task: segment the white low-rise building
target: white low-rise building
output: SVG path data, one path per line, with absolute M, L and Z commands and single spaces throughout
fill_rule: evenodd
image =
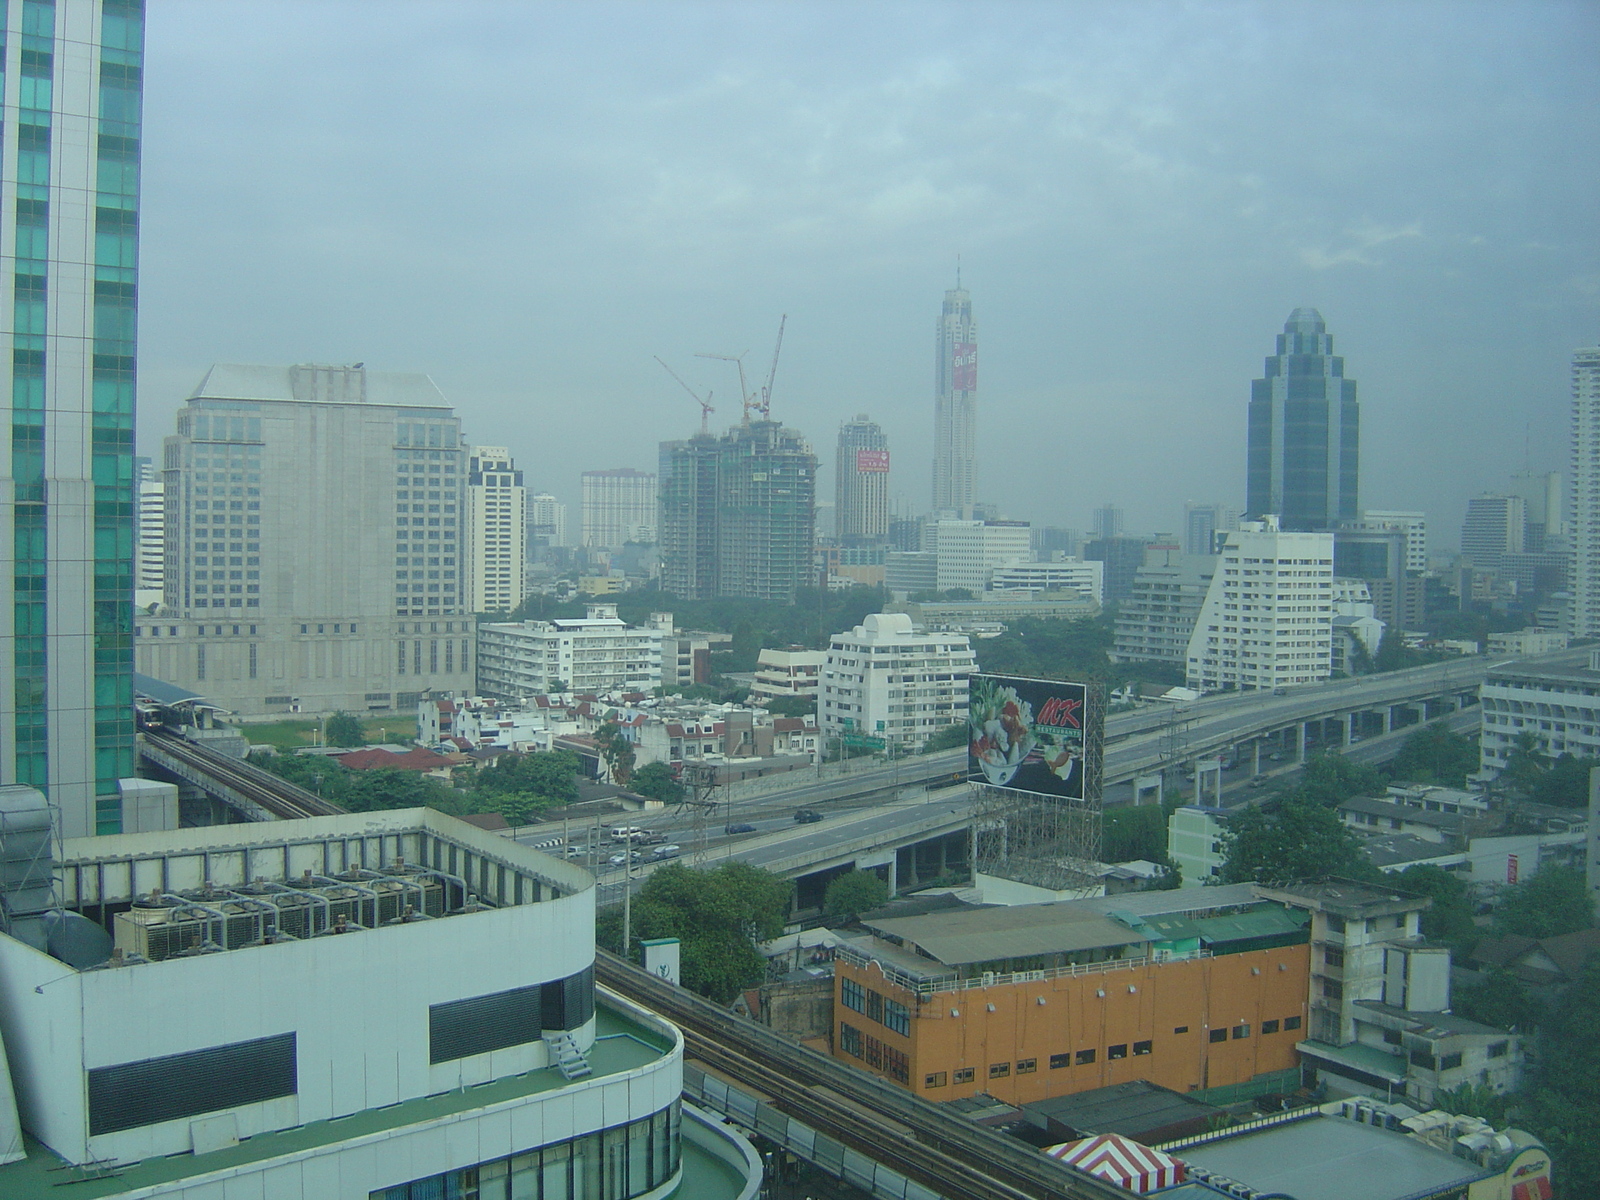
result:
M 1333 534 L 1280 532 L 1275 516 L 1260 521 L 1243 522 L 1239 531 L 1229 533 L 1188 648 L 1186 683 L 1199 691 L 1258 690 L 1323 681 L 1330 676 L 1333 626 Z
M 789 698 L 805 698 L 813 700 L 817 698 L 827 652 L 798 649 L 775 650 L 762 649 L 758 656 L 756 671 L 750 694 L 754 701 Z
M 594 986 L 594 882 L 588 872 L 429 809 L 411 809 L 64 841 L 58 863 L 42 855 L 47 912 L 7 876 L 11 931 L 0 935 L 0 1028 L 16 1099 L 0 1087 L 0 1196 L 46 1195 L 53 1184 L 84 1182 L 84 1194 L 189 1197 L 545 1196 L 568 1200 L 601 1194 L 655 1200 L 681 1186 L 682 1038 L 670 1024 Z M 28 792 L 48 836 L 49 811 L 32 788 L 0 791 L 12 836 L 30 819 Z
M 1581 649 L 1539 660 L 1521 660 L 1491 667 L 1480 689 L 1482 714 L 1481 769 L 1487 775 L 1498 774 L 1505 766 L 1520 734 L 1532 736 L 1538 753 L 1553 758 L 1566 754 L 1581 758 L 1600 758 L 1600 649 Z
M 484 695 L 512 699 L 558 690 L 581 694 L 651 690 L 661 685 L 662 629 L 631 627 L 617 617 L 615 604 L 592 604 L 586 618 L 483 624 L 478 627 L 479 689 Z
M 832 637 L 825 663 L 818 718 L 824 738 L 863 739 L 869 747 L 877 742 L 905 749 L 919 748 L 935 731 L 967 720 L 969 678 L 976 669 L 975 655 L 965 634 L 919 632 L 905 613 L 880 613 L 867 616 L 861 625 Z
M 1024 590 L 1076 592 L 1099 603 L 1103 601 L 1103 583 L 1104 563 L 1099 561 L 1085 561 L 1072 557 L 1063 557 L 1047 562 L 1011 562 L 992 571 L 989 588 L 992 592 Z

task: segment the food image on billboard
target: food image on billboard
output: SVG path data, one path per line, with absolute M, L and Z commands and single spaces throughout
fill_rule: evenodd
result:
M 969 693 L 969 779 L 996 787 L 1081 800 L 1085 795 L 1084 760 L 1087 690 L 1086 685 L 1003 676 L 973 675 Z

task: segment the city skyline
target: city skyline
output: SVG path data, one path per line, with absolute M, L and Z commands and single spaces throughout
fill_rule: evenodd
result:
M 697 388 L 728 400 L 727 367 L 692 355 L 769 346 L 775 314 L 790 313 L 774 411 L 816 440 L 858 411 L 870 411 L 895 445 L 902 512 L 929 506 L 927 316 L 958 255 L 983 308 L 986 345 L 979 498 L 1039 524 L 1082 526 L 1093 504 L 1114 498 L 1134 529 L 1171 528 L 1190 497 L 1243 507 L 1242 388 L 1258 371 L 1261 335 L 1294 306 L 1317 306 L 1361 362 L 1365 504 L 1431 513 L 1436 530 L 1458 530 L 1467 499 L 1521 469 L 1563 465 L 1570 353 L 1600 327 L 1592 206 L 1597 119 L 1596 11 L 1583 4 L 1461 11 L 1430 6 L 1159 12 L 1134 6 L 958 7 L 756 8 L 731 20 L 694 4 L 645 11 L 417 5 L 375 37 L 361 5 L 223 6 L 175 2 L 153 11 L 151 98 L 163 134 L 146 149 L 146 187 L 163 202 L 145 221 L 143 450 L 208 361 L 358 361 L 433 375 L 469 421 L 515 451 L 530 483 L 575 504 L 582 468 L 651 465 L 656 441 L 690 434 L 699 414 L 651 359 L 661 353 Z M 610 446 L 582 460 L 601 413 Z M 434 147 L 436 169 L 415 172 L 417 146 Z M 1419 63 L 1407 48 L 1422 40 L 1438 51 Z

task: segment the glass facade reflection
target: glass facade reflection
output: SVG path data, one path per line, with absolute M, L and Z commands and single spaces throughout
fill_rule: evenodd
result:
M 644 1195 L 670 1182 L 680 1168 L 680 1102 L 676 1102 L 650 1116 L 505 1158 L 449 1172 L 370 1193 L 370 1200 L 625 1200 Z

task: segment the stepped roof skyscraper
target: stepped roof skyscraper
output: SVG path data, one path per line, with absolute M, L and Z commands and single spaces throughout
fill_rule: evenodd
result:
M 933 506 L 934 512 L 971 520 L 976 496 L 976 460 L 977 330 L 969 292 L 960 285 L 959 271 L 955 288 L 946 291 L 936 337 L 936 377 L 935 450 L 933 468 Z
M 890 464 L 888 442 L 881 426 L 862 414 L 840 425 L 835 470 L 836 479 L 835 532 L 839 544 L 846 546 L 876 545 L 885 542 L 888 532 L 888 487 Z
M 0 694 L 0 782 L 42 788 L 60 812 L 59 832 L 70 837 L 121 832 L 120 780 L 135 775 L 131 619 L 136 512 L 133 456 L 143 32 L 142 0 L 58 0 L 56 4 L 18 3 L 0 9 L 10 84 L 4 94 L 0 208 L 15 219 L 0 248 L 13 302 L 0 322 L 0 345 L 13 377 L 0 393 L 0 422 L 10 446 L 0 457 Z
M 1310 307 L 1293 310 L 1276 342 L 1276 354 L 1266 359 L 1264 377 L 1253 382 L 1248 419 L 1246 515 L 1254 521 L 1275 513 L 1283 531 L 1323 531 L 1358 516 L 1359 416 L 1355 381 L 1344 378 L 1344 358 L 1333 355 L 1333 343 L 1320 312 Z

